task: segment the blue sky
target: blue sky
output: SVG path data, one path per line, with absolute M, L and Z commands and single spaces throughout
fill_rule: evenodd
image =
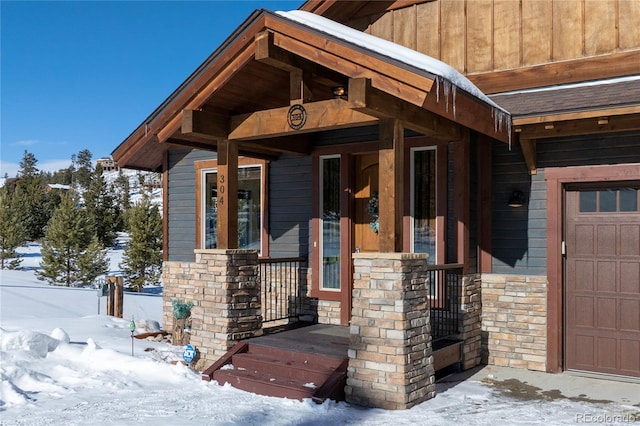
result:
M 25 149 L 35 154 L 40 170 L 54 171 L 68 166 L 72 155 L 89 148 L 95 159 L 109 155 L 168 95 L 256 9 L 289 10 L 298 8 L 304 1 L 137 1 L 56 1 L 42 2 L 1 0 L 0 6 L 0 176 L 15 176 Z

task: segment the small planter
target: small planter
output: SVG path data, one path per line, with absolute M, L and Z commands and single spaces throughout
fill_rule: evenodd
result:
M 190 332 L 189 334 L 191 320 L 190 315 L 191 309 L 193 306 L 192 302 L 185 302 L 175 299 L 172 302 L 174 320 L 172 334 L 172 344 L 176 346 L 184 346 L 190 344 Z

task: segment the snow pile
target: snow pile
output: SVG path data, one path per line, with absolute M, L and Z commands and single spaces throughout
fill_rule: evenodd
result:
M 564 399 L 549 401 L 537 399 L 529 400 L 511 398 L 482 383 L 469 380 L 437 383 L 437 397 L 403 412 L 370 409 L 329 401 L 319 406 L 310 400 L 298 401 L 260 396 L 215 383 L 202 381 L 200 374 L 179 363 L 184 348 L 153 341 L 132 339 L 129 327 L 133 315 L 137 327 L 156 328 L 162 316 L 162 299 L 161 295 L 125 293 L 125 319 L 96 315 L 96 290 L 54 287 L 38 282 L 31 268 L 18 271 L 0 271 L 0 420 L 1 425 L 126 425 L 139 424 L 156 426 L 186 424 L 211 425 L 408 425 L 425 424 L 442 425 L 531 424 L 575 424 L 578 415 L 609 416 L 638 411 L 635 407 L 572 401 Z M 25 258 L 26 266 L 34 265 L 39 259 L 34 246 L 30 246 L 31 255 Z M 318 384 L 308 383 L 309 388 Z

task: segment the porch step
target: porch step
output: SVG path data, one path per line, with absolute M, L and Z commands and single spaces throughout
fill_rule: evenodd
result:
M 234 347 L 231 351 L 203 373 L 203 380 L 215 380 L 221 385 L 227 383 L 236 388 L 263 395 L 296 399 L 312 398 L 315 402 L 322 402 L 327 399 L 343 400 L 346 381 L 346 371 L 348 360 L 339 358 L 264 346 L 257 344 L 241 343 Z

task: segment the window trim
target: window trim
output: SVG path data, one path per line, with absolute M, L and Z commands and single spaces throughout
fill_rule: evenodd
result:
M 195 214 L 196 226 L 195 245 L 196 249 L 203 249 L 204 231 L 203 223 L 205 203 L 204 198 L 205 179 L 206 173 L 217 172 L 218 164 L 217 158 L 213 160 L 203 160 L 194 162 L 195 176 L 196 183 L 195 188 L 196 210 Z M 241 168 L 258 166 L 261 170 L 261 236 L 259 258 L 269 258 L 268 215 L 268 161 L 245 157 L 238 157 L 238 167 Z
M 318 287 L 320 292 L 341 293 L 343 285 L 340 278 L 337 288 L 325 287 L 324 284 L 324 268 L 322 263 L 323 259 L 324 238 L 323 229 L 324 220 L 321 216 L 323 215 L 319 214 L 318 224 L 319 225 L 318 244 L 319 259 L 318 270 Z M 324 189 L 322 175 L 324 171 L 323 164 L 323 160 L 338 159 L 340 160 L 340 174 L 339 178 L 340 180 L 339 187 L 342 188 L 342 173 L 343 159 L 340 154 L 331 154 L 329 155 L 321 155 L 318 157 L 319 177 L 320 175 L 318 190 L 318 199 L 319 213 L 321 212 L 324 193 Z M 340 253 L 339 262 L 341 270 L 340 275 L 341 277 L 343 265 L 342 264 L 342 243 L 339 238 Z M 343 226 L 342 221 L 338 221 L 341 228 Z M 343 216 L 341 211 L 340 217 Z

